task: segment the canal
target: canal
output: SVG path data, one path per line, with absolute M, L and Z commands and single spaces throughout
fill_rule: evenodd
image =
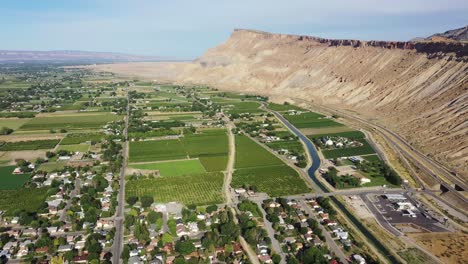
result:
M 280 114 L 276 111 L 272 111 L 278 119 L 279 118 L 306 146 L 309 154 L 312 160 L 312 164 L 307 171 L 308 175 L 312 180 L 322 191 L 326 193 L 330 192 L 330 190 L 316 178 L 315 173 L 319 168 L 321 163 L 320 158 L 316 149 L 311 140 L 308 138 Z M 343 203 L 339 201 L 336 197 L 332 196 L 329 197 L 346 216 L 367 238 L 391 263 L 400 263 L 381 242 L 371 233 L 367 229 L 344 205 Z

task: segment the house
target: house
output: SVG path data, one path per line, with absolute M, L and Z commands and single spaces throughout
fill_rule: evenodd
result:
M 323 243 L 320 239 L 316 237 L 316 238 L 313 239 L 313 245 L 316 247 L 322 246 L 323 244 Z
M 284 243 L 288 244 L 292 244 L 296 242 L 296 239 L 293 237 L 287 237 L 283 239 Z
M 35 236 L 37 235 L 37 231 L 35 229 L 31 228 L 26 228 L 28 229 L 24 229 L 22 233 L 23 236 Z
M 271 257 L 267 254 L 263 254 L 258 256 L 259 260 L 263 263 L 272 263 L 272 261 Z
M 46 246 L 44 247 L 36 248 L 35 252 L 38 254 L 44 254 L 48 252 L 49 248 Z
M 18 224 L 19 222 L 19 217 L 13 217 L 11 221 L 11 224 Z
M 233 246 L 233 253 L 237 255 L 238 254 L 242 254 L 242 248 L 241 244 L 237 243 L 236 242 Z
M 13 174 L 23 174 L 22 170 L 20 170 L 22 169 L 18 167 L 14 169 Z
M 313 238 L 314 237 L 310 234 L 304 234 L 303 237 L 305 241 L 310 242 Z
M 353 261 L 359 264 L 366 264 L 366 260 L 360 255 L 359 254 L 356 254 L 352 255 L 352 259 L 355 260 Z
M 133 256 L 129 258 L 127 263 L 130 264 L 142 264 L 144 263 L 139 256 Z
M 68 244 L 69 245 L 63 245 L 59 246 L 57 252 L 67 252 L 72 250 L 73 248 L 73 246 Z
M 257 250 L 259 254 L 267 254 L 268 252 L 268 246 L 266 242 L 263 241 L 257 244 Z
M 242 194 L 246 192 L 247 191 L 243 188 L 237 188 L 233 191 L 235 191 L 235 193 L 239 195 L 240 194 Z

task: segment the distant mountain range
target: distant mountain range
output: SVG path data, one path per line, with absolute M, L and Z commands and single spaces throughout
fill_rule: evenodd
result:
M 157 61 L 172 61 L 176 60 L 167 57 L 147 56 L 142 56 L 108 52 L 73 51 L 64 50 L 58 51 L 28 51 L 6 50 L 0 50 L 0 62 L 64 62 L 71 63 L 69 62 L 82 63 L 100 63 L 123 62 L 134 62 Z
M 461 28 L 454 29 L 446 31 L 442 33 L 437 33 L 430 36 L 426 38 L 415 38 L 411 40 L 414 41 L 450 41 L 467 42 L 468 40 L 468 25 Z

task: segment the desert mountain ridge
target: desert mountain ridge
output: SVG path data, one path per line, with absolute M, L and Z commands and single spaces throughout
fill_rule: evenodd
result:
M 276 101 L 308 102 L 348 111 L 386 126 L 404 137 L 412 144 L 467 178 L 468 175 L 468 55 L 466 43 L 427 42 L 362 41 L 356 40 L 333 40 L 307 36 L 276 34 L 252 30 L 239 29 L 234 31 L 227 41 L 207 51 L 195 61 L 186 63 L 125 63 L 93 66 L 92 69 L 140 77 L 160 82 L 207 85 L 225 90 L 266 95 Z

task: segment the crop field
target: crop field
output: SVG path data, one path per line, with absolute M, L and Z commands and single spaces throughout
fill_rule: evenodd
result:
M 51 149 L 55 147 L 59 142 L 59 140 L 57 139 L 52 139 L 48 140 L 42 140 L 24 141 L 10 142 L 6 142 L 4 145 L 0 146 L 0 151 L 11 151 L 30 150 L 47 149 Z
M 289 194 L 305 193 L 310 191 L 301 177 L 296 171 L 285 164 L 282 161 L 252 140 L 245 136 L 236 136 L 236 159 L 235 164 L 236 170 L 233 176 L 232 186 L 239 187 L 245 184 L 257 187 L 259 191 L 268 193 L 271 197 Z
M 163 177 L 152 179 L 145 179 L 128 181 L 126 184 L 126 196 L 138 196 L 138 197 L 146 195 L 153 196 L 156 202 L 160 202 L 165 203 L 173 201 L 177 201 L 187 205 L 197 205 L 218 204 L 223 202 L 222 188 L 224 177 L 222 173 L 204 173 L 202 174 L 196 174 L 177 177 Z
M 368 154 L 374 154 L 375 152 L 374 150 L 365 139 L 359 139 L 360 142 L 364 145 L 359 147 L 345 148 L 341 148 L 329 150 L 325 149 L 321 150 L 326 159 L 330 159 L 342 157 L 346 157 L 363 155 Z
M 249 138 L 245 136 L 236 136 L 236 154 L 235 167 L 238 168 L 257 167 L 262 166 L 283 165 L 283 162 L 275 156 L 260 146 Z
M 82 143 L 87 142 L 96 141 L 94 142 L 99 142 L 106 136 L 102 133 L 70 133 L 72 134 L 67 134 L 65 138 L 60 142 L 60 145 L 73 145 Z
M 316 113 L 311 112 L 308 112 L 297 115 L 284 115 L 285 118 L 292 124 L 296 127 L 299 128 L 313 128 L 326 127 L 343 126 L 343 125 L 334 121 L 330 119 L 325 119 L 323 115 Z
M 185 175 L 194 174 L 198 174 L 206 172 L 199 160 L 194 159 L 192 160 L 182 160 L 176 161 L 162 162 L 139 164 L 132 164 L 128 167 L 139 169 L 148 170 L 159 170 L 161 176 L 166 177 L 180 176 Z
M 267 143 L 265 144 L 272 149 L 276 150 L 285 149 L 290 150 L 288 151 L 304 152 L 303 147 L 303 145 L 297 140 L 289 140 L 285 141 L 279 141 Z
M 21 130 L 42 130 L 68 128 L 82 129 L 85 128 L 99 128 L 109 122 L 114 121 L 122 120 L 122 116 L 106 113 L 93 114 L 60 115 L 53 116 L 37 117 L 32 119 L 20 127 Z
M 259 109 L 260 105 L 258 102 L 255 102 L 248 101 L 244 102 L 231 102 L 223 103 L 223 108 L 228 109 L 224 112 L 232 114 L 247 113 L 257 113 L 264 112 L 263 110 Z
M 360 131 L 355 130 L 353 131 L 349 131 L 336 133 L 332 133 L 318 134 L 306 136 L 311 139 L 325 137 L 325 136 L 334 137 L 340 137 L 360 139 L 365 137 L 364 133 Z
M 228 145 L 227 136 L 224 129 L 219 129 L 215 130 L 206 130 L 201 134 L 189 134 L 179 140 L 164 140 L 150 141 L 130 142 L 130 162 L 141 162 L 154 161 L 171 160 L 184 159 L 188 157 L 193 158 L 199 158 L 204 168 L 208 171 L 219 171 L 225 169 L 227 161 Z
M 361 157 L 370 162 L 378 162 L 380 159 L 378 155 L 366 155 Z
M 130 142 L 130 147 L 129 158 L 130 162 L 140 162 L 153 161 L 170 160 L 183 159 L 187 157 L 185 150 L 180 140 L 157 140 L 155 141 L 146 141 Z
M 0 118 L 0 128 L 5 127 L 15 130 L 17 129 L 30 120 L 31 119 L 23 118 Z
M 280 105 L 282 104 L 269 103 L 268 106 L 269 109 L 280 112 L 292 110 L 301 111 L 306 111 L 305 109 L 298 107 L 294 105 L 286 104 Z
M 14 210 L 25 210 L 31 212 L 37 211 L 43 204 L 45 200 L 47 192 L 47 188 L 22 188 L 15 190 L 0 190 L 0 210 L 6 211 L 6 215 L 11 215 Z
M 74 144 L 72 145 L 59 145 L 58 150 L 63 150 L 75 152 L 87 152 L 89 149 L 90 145 L 86 144 Z
M 5 190 L 16 189 L 22 187 L 29 179 L 31 175 L 29 174 L 19 174 L 17 175 L 12 173 L 15 168 L 15 166 L 7 166 L 3 167 L 0 167 L 0 190 Z
M 240 187 L 246 184 L 250 186 L 256 186 L 258 191 L 267 193 L 272 197 L 294 194 L 297 194 L 310 192 L 310 189 L 307 187 L 302 179 L 295 170 L 286 165 L 280 165 L 276 166 L 257 167 L 238 169 L 237 168 L 233 176 L 232 187 Z

